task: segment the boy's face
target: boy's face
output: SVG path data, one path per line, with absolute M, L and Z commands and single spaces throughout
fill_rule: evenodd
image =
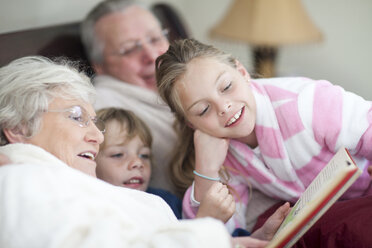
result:
M 97 166 L 96 171 L 97 177 L 114 185 L 119 186 L 146 191 L 149 184 L 151 173 L 151 165 L 150 161 L 151 151 L 142 141 L 139 136 L 135 136 L 131 140 L 127 140 L 127 132 L 118 121 L 110 121 L 106 124 L 106 128 L 104 146 L 99 152 L 96 158 Z

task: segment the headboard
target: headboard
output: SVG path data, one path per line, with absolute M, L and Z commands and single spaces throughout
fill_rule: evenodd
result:
M 64 56 L 75 61 L 78 60 L 89 74 L 92 73 L 80 39 L 79 33 L 80 25 L 78 22 L 52 26 L 27 30 L 8 33 L 0 34 L 1 53 L 0 58 L 0 66 L 2 66 L 17 58 L 32 55 L 42 55 L 50 58 Z
M 94 73 L 89 64 L 80 39 L 80 23 L 78 22 L 64 24 L 8 33 L 0 34 L 1 53 L 0 54 L 0 67 L 5 65 L 17 58 L 30 55 L 42 55 L 50 58 L 64 56 L 75 61 L 80 61 L 83 68 L 90 76 Z M 170 40 L 188 37 L 188 33 L 181 18 L 172 7 L 167 4 L 156 4 L 152 6 L 154 13 L 162 23 L 163 26 L 169 29 L 169 36 Z

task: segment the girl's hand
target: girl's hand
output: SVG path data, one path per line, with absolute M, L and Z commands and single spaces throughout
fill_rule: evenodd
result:
M 265 241 L 250 237 L 246 236 L 248 237 L 238 237 L 232 238 L 232 247 L 235 248 L 261 248 L 265 247 L 268 243 L 268 241 Z
M 11 162 L 9 158 L 5 155 L 4 154 L 0 154 L 0 166 L 3 165 L 10 164 Z
M 252 237 L 253 237 L 264 240 L 271 240 L 274 235 L 277 231 L 284 219 L 290 211 L 291 210 L 290 206 L 288 202 L 284 204 L 275 211 L 275 213 L 268 218 L 262 227 L 255 231 L 252 235 Z
M 195 167 L 196 171 L 204 175 L 212 177 L 218 177 L 218 172 L 223 164 L 227 154 L 229 143 L 229 139 L 223 139 L 214 137 L 207 134 L 197 129 L 194 133 L 195 156 L 195 160 L 196 164 Z
M 235 203 L 234 198 L 229 192 L 227 186 L 219 182 L 214 182 L 209 189 L 202 200 L 198 211 L 196 216 L 197 218 L 204 217 L 210 217 L 221 220 L 225 223 L 231 218 L 235 211 Z

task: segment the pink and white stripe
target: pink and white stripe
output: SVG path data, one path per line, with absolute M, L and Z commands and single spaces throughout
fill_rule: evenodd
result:
M 343 195 L 344 199 L 363 196 L 372 182 L 366 170 L 372 159 L 372 103 L 324 80 L 316 81 L 306 78 L 272 78 L 270 79 L 260 79 L 252 81 L 252 89 L 255 97 L 257 108 L 256 133 L 259 146 L 253 149 L 242 143 L 232 140 L 229 149 L 225 162 L 225 167 L 231 167 L 233 181 L 241 196 L 246 199 L 247 190 L 240 190 L 248 186 L 247 180 L 255 188 L 272 197 L 294 202 L 341 146 L 347 147 L 358 165 L 364 172 L 348 192 Z M 190 202 L 190 197 L 186 202 Z

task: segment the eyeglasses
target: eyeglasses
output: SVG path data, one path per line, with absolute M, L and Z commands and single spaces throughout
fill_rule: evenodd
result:
M 140 53 L 143 49 L 144 43 L 146 43 L 150 45 L 154 48 L 159 47 L 164 44 L 166 40 L 167 42 L 167 37 L 169 32 L 167 29 L 163 29 L 160 33 L 153 34 L 147 37 L 146 37 L 142 40 L 128 41 L 123 43 L 119 51 L 112 54 L 114 55 L 121 56 L 125 56 L 127 57 L 136 55 Z
M 85 109 L 80 106 L 71 106 L 73 107 L 61 110 L 49 110 L 46 112 L 54 112 L 67 113 L 66 117 L 76 122 L 80 127 L 84 127 L 84 128 L 89 126 L 90 121 L 92 121 L 99 130 L 103 133 L 105 132 L 105 125 L 103 121 L 96 117 L 91 117 Z

